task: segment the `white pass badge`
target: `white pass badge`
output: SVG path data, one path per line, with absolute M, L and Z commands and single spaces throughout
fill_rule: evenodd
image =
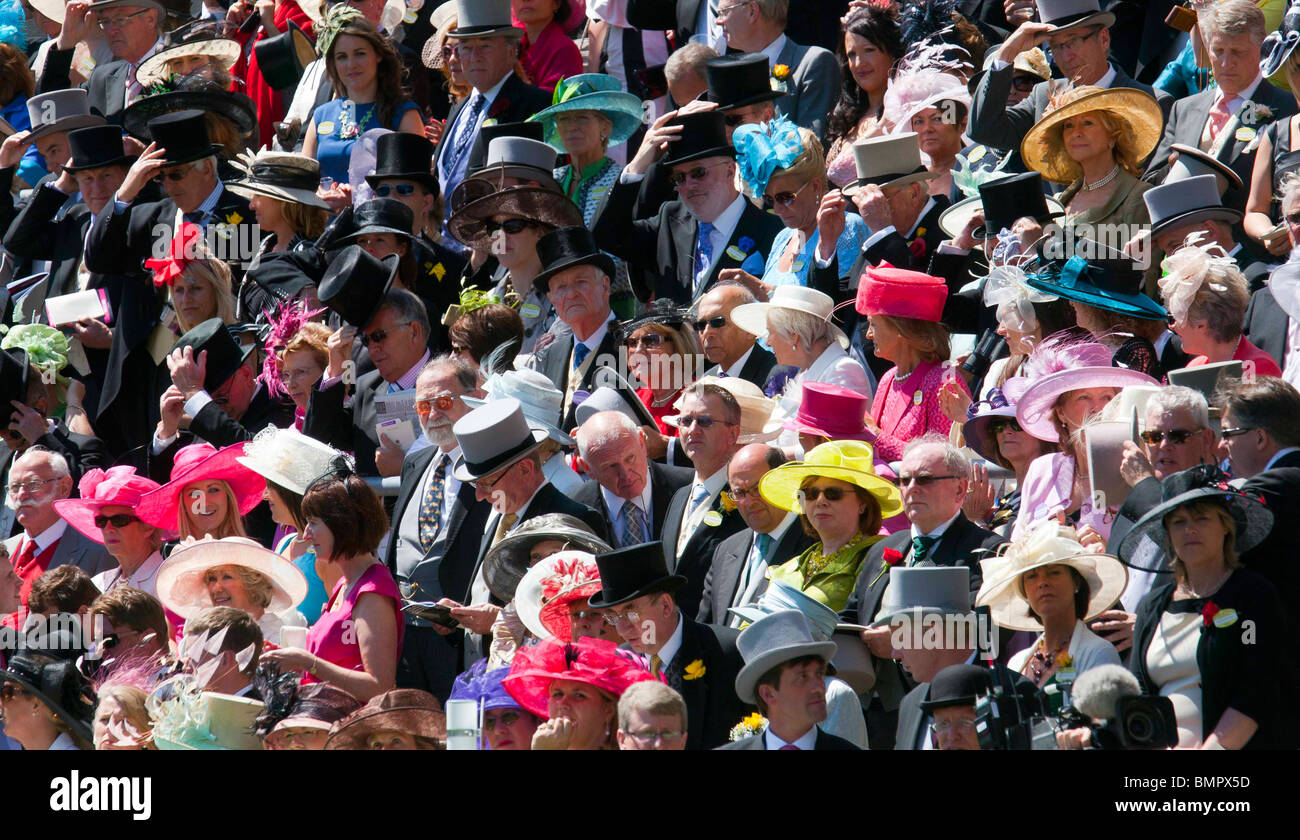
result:
M 711 510 L 703 516 L 703 523 L 711 527 L 716 527 L 721 525 L 723 520 L 722 514 L 715 510 Z
M 742 261 L 746 258 L 747 254 L 738 247 L 734 245 L 726 248 L 726 254 L 737 261 Z
M 323 136 L 327 136 L 333 133 L 335 127 L 333 121 L 325 121 L 317 124 L 317 134 Z
M 1241 142 L 1248 142 L 1255 139 L 1257 133 L 1255 129 L 1243 126 L 1237 129 L 1235 133 L 1235 138 Z
M 536 318 L 540 316 L 541 312 L 540 306 L 533 303 L 522 304 L 520 308 L 520 315 L 525 318 Z
M 1231 626 L 1237 622 L 1238 616 L 1236 610 L 1229 608 L 1219 610 L 1212 618 L 1212 621 L 1217 628 L 1224 629 Z

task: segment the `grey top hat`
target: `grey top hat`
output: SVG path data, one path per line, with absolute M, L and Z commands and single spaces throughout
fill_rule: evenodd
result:
M 557 192 L 563 192 L 553 176 L 558 154 L 550 145 L 531 138 L 512 136 L 499 136 L 488 142 L 484 165 L 471 171 L 451 195 L 450 205 L 453 213 L 473 201 L 489 196 L 505 188 L 502 178 L 513 178 L 536 182 Z
M 1101 10 L 1098 0 L 1037 0 L 1036 4 L 1040 21 L 1054 27 L 1057 32 L 1093 25 L 1109 27 L 1115 23 L 1115 15 Z
M 537 448 L 550 435 L 546 429 L 533 426 L 527 420 L 521 403 L 516 399 L 509 397 L 489 402 L 469 412 L 453 425 L 453 432 L 462 450 L 453 472 L 459 481 L 471 481 L 484 477 L 515 463 Z
M 946 567 L 900 567 L 891 567 L 889 584 L 873 627 L 889 626 L 893 619 L 918 611 L 923 614 L 946 614 L 963 615 L 971 612 L 970 581 L 970 569 L 964 566 Z
M 918 134 L 912 132 L 868 138 L 852 145 L 858 177 L 845 188 L 859 187 L 868 184 L 875 184 L 881 187 L 901 187 L 917 181 L 930 180 L 938 176 L 926 169 L 921 160 Z
M 1242 213 L 1236 209 L 1223 206 L 1215 175 L 1207 174 L 1192 177 L 1151 188 L 1142 195 L 1151 217 L 1151 235 L 1156 236 L 1171 228 L 1210 219 L 1217 219 L 1233 225 L 1242 219 Z
M 1179 153 L 1177 159 L 1170 165 L 1163 183 L 1167 184 L 1193 177 L 1208 174 L 1216 176 L 1220 197 L 1231 187 L 1240 190 L 1244 188 L 1242 179 L 1234 170 L 1215 158 L 1196 148 L 1181 144 L 1173 144 L 1170 151 Z
M 739 634 L 736 645 L 745 663 L 737 675 L 735 685 L 737 694 L 743 702 L 752 704 L 756 702 L 755 690 L 758 680 L 771 669 L 785 662 L 807 656 L 819 656 L 829 662 L 835 652 L 835 643 L 830 641 L 815 641 L 810 623 L 805 615 L 797 610 L 786 610 L 763 616 Z
M 511 0 L 456 0 L 457 14 L 457 28 L 448 33 L 451 37 L 460 39 L 514 34 L 522 35 L 524 31 L 512 26 L 511 7 Z
M 554 425 L 555 419 L 561 417 L 564 395 L 547 376 L 537 371 L 526 369 L 507 371 L 489 378 L 485 386 L 489 396 L 486 400 L 463 396 L 464 403 L 472 408 L 477 408 L 491 401 L 509 397 L 516 399 L 522 404 L 525 416 L 535 426 L 543 426 L 552 438 L 564 446 L 574 445 L 574 440 Z
M 87 90 L 79 88 L 71 88 L 36 95 L 27 100 L 27 110 L 32 128 L 30 139 L 34 141 L 48 134 L 107 124 L 105 119 L 90 112 Z

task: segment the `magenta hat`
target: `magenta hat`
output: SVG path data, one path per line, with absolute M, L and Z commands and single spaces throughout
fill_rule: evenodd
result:
M 180 448 L 174 460 L 170 481 L 142 498 L 136 512 L 140 519 L 153 526 L 173 531 L 178 530 L 180 498 L 185 487 L 208 480 L 223 480 L 229 485 L 236 498 L 240 515 L 245 515 L 261 502 L 266 484 L 262 476 L 244 466 L 237 459 L 244 454 L 245 443 L 241 442 L 218 450 L 208 443 L 197 443 Z
M 1028 358 L 1021 373 L 1030 383 L 1016 402 L 1016 417 L 1023 430 L 1041 440 L 1059 442 L 1059 436 L 1052 419 L 1052 409 L 1060 396 L 1071 391 L 1106 387 L 1120 389 L 1134 385 L 1160 385 L 1152 377 L 1138 371 L 1111 365 L 1112 352 L 1107 346 L 1092 341 L 1063 338 L 1044 341 Z
M 68 524 L 87 537 L 100 544 L 104 542 L 102 531 L 94 523 L 94 518 L 102 508 L 114 506 L 136 507 L 145 495 L 159 488 L 159 484 L 144 476 L 137 475 L 134 466 L 115 466 L 106 471 L 97 468 L 89 471 L 81 478 L 78 487 L 81 498 L 56 500 L 53 504 L 56 511 Z
M 860 393 L 838 385 L 816 382 L 802 384 L 801 398 L 796 416 L 783 422 L 783 428 L 805 434 L 811 434 L 835 440 L 847 439 L 869 441 L 874 439 L 874 435 L 867 429 L 864 419 L 869 407 L 869 399 Z

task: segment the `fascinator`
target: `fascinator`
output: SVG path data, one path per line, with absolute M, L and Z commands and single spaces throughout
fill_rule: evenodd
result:
M 0 350 L 20 349 L 26 352 L 28 362 L 49 378 L 55 378 L 61 384 L 67 384 L 68 380 L 58 374 L 68 364 L 69 342 L 67 336 L 59 330 L 44 324 L 20 324 L 9 328 L 0 344 Z
M 762 196 L 766 190 L 768 181 L 779 170 L 789 168 L 803 152 L 803 143 L 798 126 L 783 116 L 778 116 L 773 120 L 759 124 L 748 124 L 738 127 L 733 134 L 733 143 L 737 153 L 738 170 L 741 181 L 750 195 L 756 197 Z
M 327 310 L 323 308 L 309 311 L 303 301 L 294 299 L 280 304 L 273 312 L 267 311 L 263 312 L 270 329 L 264 345 L 265 351 L 262 370 L 257 379 L 267 389 L 270 396 L 277 397 L 287 393 L 282 382 L 278 356 L 303 326 Z
M 167 256 L 160 258 L 150 258 L 145 260 L 144 266 L 153 272 L 153 281 L 155 286 L 171 286 L 183 274 L 190 262 L 208 256 L 203 241 L 203 230 L 198 225 L 183 221 L 169 244 Z
M 319 55 L 324 56 L 329 53 L 335 40 L 343 27 L 352 21 L 364 17 L 359 10 L 344 3 L 339 3 L 329 7 L 321 20 L 316 26 L 316 47 Z
M 1030 286 L 1027 281 L 1031 277 L 1025 271 L 1023 266 L 1033 255 L 1006 256 L 1003 249 L 1002 236 L 999 234 L 999 246 L 994 249 L 995 257 L 990 260 L 990 269 L 983 282 L 983 300 L 985 305 L 995 308 L 998 321 L 1009 329 L 1022 333 L 1033 333 L 1039 324 L 1033 304 L 1050 302 L 1059 299 L 1056 295 L 1045 292 Z M 1000 262 L 996 257 L 1004 257 Z
M 943 43 L 919 43 L 900 60 L 898 72 L 890 83 L 883 100 L 883 117 L 892 126 L 890 134 L 910 133 L 912 118 L 925 109 L 938 106 L 942 101 L 960 102 L 967 114 L 971 106 L 971 95 L 964 81 L 966 62 L 954 56 L 956 50 L 965 53 L 964 49 Z M 952 114 L 945 114 L 945 119 L 959 120 L 954 108 Z
M 1186 322 L 1187 315 L 1196 295 L 1207 282 L 1214 291 L 1227 292 L 1227 276 L 1234 272 L 1240 274 L 1234 259 L 1217 243 L 1207 241 L 1207 237 L 1200 231 L 1188 236 L 1181 247 L 1163 260 L 1162 267 L 1165 273 L 1159 280 L 1160 291 L 1169 312 L 1176 322 Z

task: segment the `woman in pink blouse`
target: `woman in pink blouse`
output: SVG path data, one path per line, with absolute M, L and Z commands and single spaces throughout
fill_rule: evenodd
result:
M 574 41 L 563 30 L 561 23 L 571 17 L 570 0 L 512 0 L 513 15 L 519 26 L 525 30 L 521 61 L 533 85 L 552 92 L 560 80 L 584 72 L 581 53 Z
M 883 262 L 880 267 L 868 269 L 862 277 L 855 306 L 858 312 L 869 319 L 868 338 L 874 342 L 876 356 L 896 363 L 880 378 L 871 409 L 877 457 L 884 462 L 900 460 L 907 440 L 932 432 L 947 435 L 952 422 L 944 413 L 939 402 L 939 391 L 945 380 L 944 362 L 949 354 L 948 333 L 940 321 L 948 289 L 944 281 L 919 272 L 897 269 Z

